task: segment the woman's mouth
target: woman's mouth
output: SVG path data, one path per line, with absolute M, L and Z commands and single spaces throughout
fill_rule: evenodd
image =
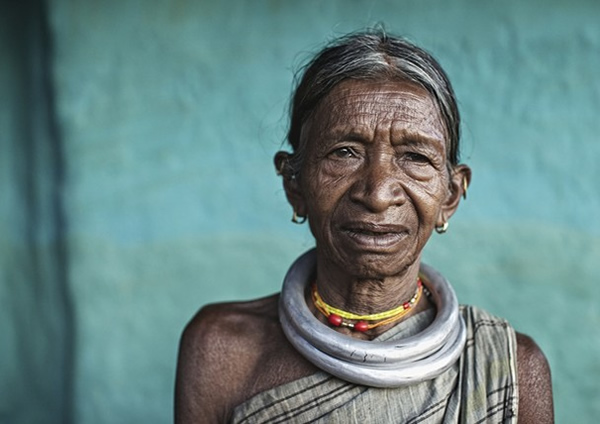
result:
M 358 225 L 346 225 L 342 227 L 342 232 L 355 244 L 364 249 L 371 250 L 385 250 L 394 246 L 406 237 L 407 231 L 404 227 L 393 224 L 389 225 L 379 225 L 362 223 Z

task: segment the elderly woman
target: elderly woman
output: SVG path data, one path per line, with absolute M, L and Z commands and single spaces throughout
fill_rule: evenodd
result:
M 425 51 L 403 40 L 380 32 L 366 32 L 343 37 L 321 51 L 306 67 L 293 96 L 288 140 L 293 152 L 278 152 L 274 158 L 296 223 L 308 222 L 317 246 L 297 259 L 286 275 L 281 294 L 249 302 L 205 306 L 186 327 L 181 342 L 176 385 L 176 421 L 180 423 L 317 423 L 471 423 L 492 422 L 553 423 L 552 395 L 548 363 L 532 339 L 513 330 L 507 322 L 473 306 L 459 306 L 451 286 L 437 271 L 421 262 L 422 251 L 433 231 L 444 233 L 472 179 L 469 167 L 459 163 L 459 115 L 452 87 L 440 65 Z

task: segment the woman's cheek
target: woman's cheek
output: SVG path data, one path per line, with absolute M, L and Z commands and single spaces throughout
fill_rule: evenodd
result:
M 419 191 L 425 194 L 429 197 L 439 197 L 442 188 L 448 184 L 448 180 L 445 176 L 444 173 L 431 166 L 415 166 L 404 167 L 404 172 L 408 179 L 414 187 L 418 187 Z
M 328 160 L 324 160 L 320 167 L 321 173 L 328 178 L 338 181 L 347 177 L 355 173 L 360 167 L 360 160 L 356 159 L 346 160 L 338 160 L 330 159 Z
M 439 173 L 433 166 L 426 164 L 421 164 L 409 163 L 407 164 L 403 164 L 402 168 L 404 173 L 410 178 L 411 178 L 422 183 L 428 183 L 437 178 Z
M 322 163 L 312 177 L 313 185 L 312 183 L 313 189 L 312 191 L 313 199 L 320 197 L 324 197 L 328 198 L 335 197 L 335 193 L 344 189 L 345 186 L 352 180 L 352 176 L 356 173 L 358 167 L 352 166 L 345 166 L 334 163 Z

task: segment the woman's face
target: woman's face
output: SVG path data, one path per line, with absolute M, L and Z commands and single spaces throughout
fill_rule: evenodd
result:
M 308 215 L 311 230 L 316 240 L 318 259 L 358 277 L 369 278 L 381 278 L 402 272 L 417 260 L 433 229 L 448 219 L 446 204 L 451 193 L 446 158 L 446 132 L 437 107 L 428 92 L 414 84 L 406 82 L 392 82 L 382 83 L 348 80 L 337 86 L 320 104 L 302 130 L 302 142 L 306 143 L 306 150 L 298 181 L 299 204 L 294 206 L 303 215 Z

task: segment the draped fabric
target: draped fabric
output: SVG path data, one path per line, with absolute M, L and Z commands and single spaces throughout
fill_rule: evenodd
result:
M 338 379 L 324 372 L 319 372 L 264 392 L 255 396 L 235 409 L 232 422 L 237 424 L 260 423 L 274 424 L 287 422 L 302 423 L 445 423 L 473 423 L 488 422 L 517 423 L 518 392 L 516 369 L 516 343 L 515 332 L 505 320 L 497 318 L 482 310 L 471 306 L 462 306 L 461 311 L 467 327 L 467 341 L 465 349 L 458 362 L 436 379 L 397 389 L 380 389 L 352 384 Z M 426 311 L 411 318 L 381 336 L 377 340 L 388 340 L 405 337 L 420 331 L 432 321 L 435 312 Z
M 0 423 L 68 424 L 73 422 L 72 413 L 74 362 L 74 322 L 71 294 L 68 287 L 64 232 L 64 218 L 61 200 L 63 176 L 63 157 L 56 125 L 50 67 L 52 50 L 44 0 L 27 0 L 19 2 L 1 2 L 0 8 L 0 322 Z

